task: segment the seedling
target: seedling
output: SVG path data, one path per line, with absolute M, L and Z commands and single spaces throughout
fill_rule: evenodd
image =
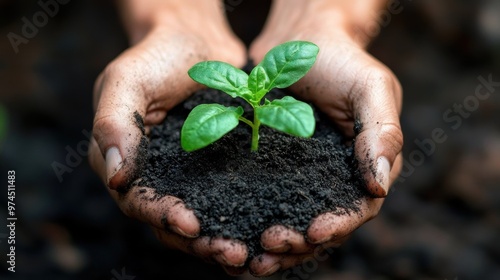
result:
M 302 41 L 292 41 L 277 46 L 269 51 L 264 58 L 248 75 L 243 71 L 227 63 L 216 61 L 207 61 L 196 64 L 188 72 L 189 76 L 197 82 L 226 93 L 234 98 L 238 97 L 243 99 L 251 105 L 254 110 L 253 122 L 243 116 L 244 111 L 242 107 L 228 107 L 218 104 L 202 104 L 195 107 L 188 116 L 181 130 L 181 147 L 188 152 L 200 149 L 216 141 L 236 127 L 240 121 L 252 127 L 252 134 L 251 151 L 257 151 L 260 125 L 262 124 L 283 132 L 300 137 L 311 137 L 315 128 L 315 120 L 311 106 L 292 97 L 288 96 L 270 101 L 268 99 L 262 100 L 267 93 L 274 88 L 287 88 L 299 80 L 310 70 L 316 59 L 319 49 L 314 43 Z

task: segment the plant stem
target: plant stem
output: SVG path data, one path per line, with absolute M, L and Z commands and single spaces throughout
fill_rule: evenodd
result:
M 252 136 L 251 151 L 255 152 L 258 150 L 259 132 L 260 122 L 257 117 L 255 111 L 254 112 L 254 120 L 252 128 Z
M 254 126 L 253 123 L 249 120 L 242 116 L 241 117 L 240 115 L 239 120 L 245 123 L 251 127 L 253 129 Z

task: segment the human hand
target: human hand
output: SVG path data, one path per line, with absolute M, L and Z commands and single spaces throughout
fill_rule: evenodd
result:
M 208 259 L 216 261 L 229 269 L 243 265 L 247 257 L 246 246 L 240 242 L 199 237 L 200 226 L 193 212 L 187 209 L 182 201 L 172 196 L 157 198 L 152 190 L 143 186 L 128 187 L 136 180 L 141 167 L 140 155 L 147 147 L 144 140 L 149 127 L 162 121 L 170 109 L 193 93 L 199 87 L 187 75 L 188 69 L 197 62 L 208 59 L 224 61 L 242 67 L 246 61 L 246 52 L 244 46 L 235 38 L 226 22 L 218 0 L 200 1 L 193 0 L 179 1 L 149 1 L 127 1 L 127 8 L 123 11 L 126 18 L 135 22 L 128 22 L 130 36 L 133 46 L 110 63 L 97 79 L 94 91 L 94 102 L 95 116 L 93 130 L 93 138 L 89 154 L 91 165 L 106 184 L 111 195 L 125 214 L 151 225 L 159 239 L 168 246 Z
M 250 262 L 250 269 L 253 274 L 259 276 L 269 275 L 280 269 L 285 269 L 301 263 L 304 259 L 311 256 L 317 247 L 338 246 L 358 227 L 377 215 L 390 186 L 401 170 L 401 152 L 403 140 L 399 122 L 399 113 L 401 109 L 402 91 L 399 82 L 389 69 L 366 52 L 363 43 L 355 40 L 356 36 L 351 19 L 356 18 L 366 19 L 365 15 L 369 14 L 368 8 L 375 9 L 382 1 L 361 2 L 281 0 L 275 0 L 267 23 L 262 33 L 250 47 L 250 56 L 257 64 L 269 49 L 281 43 L 292 40 L 305 40 L 318 44 L 320 51 L 316 63 L 308 74 L 291 89 L 306 100 L 311 101 L 334 121 L 347 137 L 355 138 L 354 145 L 357 159 L 365 180 L 367 189 L 375 198 L 366 198 L 361 201 L 359 213 L 350 213 L 338 216 L 331 213 L 325 213 L 315 218 L 308 229 L 306 237 L 299 233 L 281 226 L 275 226 L 266 230 L 261 237 L 261 244 L 268 251 Z M 355 8 L 357 15 L 350 14 L 351 7 L 360 4 Z M 355 130 L 355 122 L 360 124 Z

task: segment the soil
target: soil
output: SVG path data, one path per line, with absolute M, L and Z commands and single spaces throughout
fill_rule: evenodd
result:
M 215 143 L 203 149 L 190 153 L 183 151 L 180 145 L 180 131 L 183 123 L 188 114 L 196 105 L 204 103 L 217 103 L 234 106 L 247 104 L 215 90 L 206 89 L 195 93 L 190 99 L 170 111 L 164 123 L 151 129 L 148 158 L 143 172 L 141 184 L 154 188 L 159 196 L 172 195 L 183 200 L 189 208 L 193 209 L 201 224 L 201 235 L 237 239 L 247 243 L 250 258 L 263 252 L 260 243 L 260 237 L 264 230 L 274 225 L 284 225 L 305 234 L 314 217 L 326 212 L 334 212 L 340 214 L 359 210 L 360 199 L 367 195 L 353 155 L 353 149 L 345 144 L 345 140 L 325 116 L 321 114 L 315 109 L 317 121 L 316 131 L 313 137 L 308 139 L 294 137 L 262 126 L 258 152 L 250 152 L 251 129 L 242 123 L 234 130 Z M 275 90 L 268 95 L 269 100 L 283 96 L 285 92 Z M 252 112 L 245 106 L 245 112 Z

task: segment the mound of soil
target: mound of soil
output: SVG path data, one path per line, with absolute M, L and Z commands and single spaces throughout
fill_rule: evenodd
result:
M 281 224 L 305 233 L 313 218 L 322 213 L 331 211 L 339 214 L 351 211 L 358 211 L 359 199 L 367 195 L 353 155 L 353 149 L 344 144 L 344 139 L 323 114 L 316 113 L 317 123 L 316 132 L 312 138 L 307 139 L 290 136 L 262 126 L 258 152 L 250 152 L 251 129 L 243 122 L 234 130 L 215 143 L 203 149 L 190 153 L 183 151 L 180 145 L 180 132 L 182 125 L 188 114 L 196 105 L 203 103 L 217 103 L 234 106 L 242 105 L 251 116 L 251 111 L 244 102 L 217 91 L 206 89 L 196 93 L 188 100 L 170 111 L 164 123 L 151 129 L 148 158 L 143 171 L 141 184 L 153 188 L 159 196 L 171 195 L 182 199 L 194 212 L 201 224 L 201 235 L 237 239 L 246 243 L 249 248 L 249 256 L 253 257 L 263 252 L 260 243 L 260 236 L 269 226 Z M 267 98 L 272 99 L 284 96 L 283 91 L 272 91 Z

